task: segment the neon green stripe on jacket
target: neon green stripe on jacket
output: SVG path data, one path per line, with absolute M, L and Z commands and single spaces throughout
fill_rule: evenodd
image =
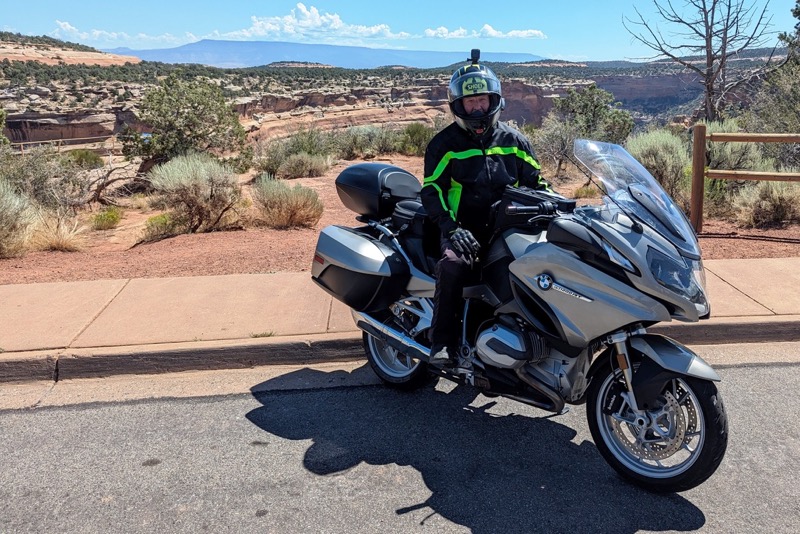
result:
M 432 186 L 436 189 L 444 210 L 449 213 L 451 218 L 455 221 L 461 197 L 462 189 L 461 184 L 451 179 L 447 200 L 445 201 L 443 191 L 436 182 L 442 175 L 451 160 L 456 159 L 467 159 L 472 157 L 483 156 L 484 152 L 479 149 L 470 149 L 462 152 L 447 152 L 437 166 L 432 175 L 423 179 L 423 187 Z
M 518 157 L 535 168 L 537 170 L 541 170 L 540 164 L 528 153 L 518 147 L 493 147 L 486 150 L 486 155 L 514 155 Z

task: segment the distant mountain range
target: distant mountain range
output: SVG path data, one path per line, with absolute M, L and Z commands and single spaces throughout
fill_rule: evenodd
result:
M 173 48 L 140 50 L 117 48 L 103 51 L 111 53 L 138 57 L 143 60 L 167 63 L 192 63 L 224 68 L 239 68 L 260 66 L 278 62 L 300 62 L 317 63 L 351 69 L 369 69 L 387 66 L 401 66 L 421 68 L 431 68 L 444 67 L 467 60 L 471 51 L 454 52 L 418 51 L 330 45 L 306 44 L 283 42 L 202 40 Z M 510 63 L 538 61 L 545 58 L 533 54 L 521 53 L 496 53 L 486 52 L 480 58 L 485 61 Z

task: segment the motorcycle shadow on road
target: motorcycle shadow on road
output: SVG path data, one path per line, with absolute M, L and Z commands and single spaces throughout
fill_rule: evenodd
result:
M 344 472 L 360 464 L 410 466 L 419 472 L 432 495 L 426 500 L 391 510 L 373 510 L 377 516 L 412 514 L 422 524 L 435 513 L 476 533 L 517 532 L 588 532 L 693 531 L 705 525 L 704 513 L 681 495 L 654 495 L 625 482 L 603 461 L 587 434 L 584 407 L 574 407 L 569 414 L 558 416 L 505 399 L 484 397 L 473 388 L 452 386 L 446 382 L 407 394 L 377 385 L 340 389 L 264 392 L 271 385 L 269 380 L 250 389 L 262 406 L 246 414 L 249 420 L 267 433 L 287 440 L 310 440 L 314 443 L 304 452 L 303 465 L 309 472 L 322 476 Z M 344 382 L 346 371 L 327 373 L 305 368 L 275 380 Z M 396 483 L 387 477 L 387 486 Z

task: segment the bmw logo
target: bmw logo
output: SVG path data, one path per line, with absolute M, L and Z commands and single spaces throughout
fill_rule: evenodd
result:
M 546 274 L 542 274 L 537 277 L 537 283 L 540 289 L 545 290 L 545 291 L 551 289 L 553 285 L 553 281 L 552 277 Z

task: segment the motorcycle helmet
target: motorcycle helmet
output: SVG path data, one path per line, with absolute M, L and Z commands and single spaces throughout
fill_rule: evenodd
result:
M 472 63 L 463 66 L 456 70 L 451 77 L 448 88 L 448 97 L 450 109 L 454 116 L 457 124 L 473 136 L 480 137 L 487 133 L 498 121 L 500 112 L 505 107 L 499 80 L 492 70 L 485 66 L 478 63 L 478 54 L 473 51 Z M 488 94 L 490 101 L 489 109 L 484 113 L 479 111 L 467 114 L 463 104 L 463 98 L 477 95 Z

